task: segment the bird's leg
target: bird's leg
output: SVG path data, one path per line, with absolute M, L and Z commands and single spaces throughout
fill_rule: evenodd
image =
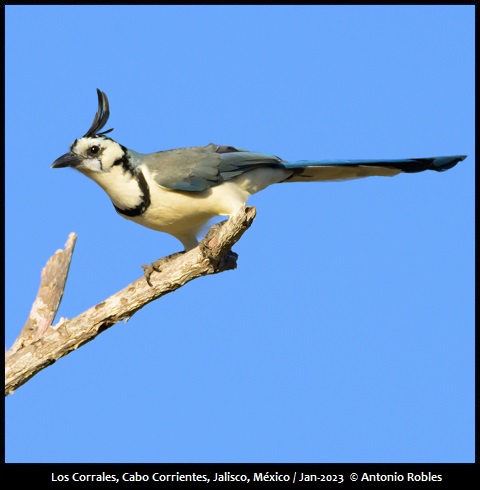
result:
M 169 262 L 174 259 L 180 255 L 185 253 L 185 251 L 180 251 L 182 252 L 177 252 L 170 255 L 164 257 L 154 262 L 149 265 L 141 265 L 144 272 L 144 275 L 149 286 L 152 286 L 150 279 L 152 272 L 161 272 L 163 267 Z

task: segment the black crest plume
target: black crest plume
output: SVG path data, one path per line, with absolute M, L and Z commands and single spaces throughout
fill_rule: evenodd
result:
M 98 102 L 98 109 L 92 124 L 90 128 L 84 136 L 85 137 L 92 137 L 96 135 L 104 135 L 112 131 L 114 129 L 112 128 L 106 131 L 100 133 L 99 131 L 104 127 L 108 120 L 110 114 L 109 107 L 108 99 L 105 93 L 101 91 L 97 88 Z

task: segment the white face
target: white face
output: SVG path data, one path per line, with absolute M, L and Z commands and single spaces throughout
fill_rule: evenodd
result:
M 100 136 L 94 137 L 83 137 L 75 141 L 71 148 L 71 152 L 83 158 L 83 162 L 75 168 L 80 171 L 101 172 L 110 172 L 113 166 L 114 162 L 119 160 L 124 156 L 124 152 L 118 143 L 110 139 Z

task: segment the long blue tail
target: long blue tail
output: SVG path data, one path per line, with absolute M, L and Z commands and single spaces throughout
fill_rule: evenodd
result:
M 426 170 L 443 171 L 447 170 L 455 166 L 459 162 L 465 159 L 467 155 L 459 155 L 455 156 L 448 156 L 424 158 L 372 160 L 304 160 L 293 162 L 281 162 L 287 168 L 296 170 L 294 174 L 283 182 L 344 180 L 371 176 L 392 176 L 402 172 L 407 173 L 421 172 Z

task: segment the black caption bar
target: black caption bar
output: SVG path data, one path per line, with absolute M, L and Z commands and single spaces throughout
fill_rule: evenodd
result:
M 39 488 L 63 489 L 70 488 L 86 489 L 100 486 L 104 488 L 161 488 L 166 485 L 187 488 L 199 486 L 225 486 L 231 488 L 241 486 L 296 486 L 302 488 L 339 488 L 375 489 L 380 487 L 401 488 L 433 488 L 437 489 L 452 488 L 469 489 L 474 482 L 478 480 L 478 465 L 472 464 L 354 464 L 302 464 L 273 464 L 269 463 L 241 464 L 214 463 L 204 464 L 185 463 L 171 464 L 13 464 L 6 463 L 3 472 L 5 481 L 16 485 L 31 484 Z

